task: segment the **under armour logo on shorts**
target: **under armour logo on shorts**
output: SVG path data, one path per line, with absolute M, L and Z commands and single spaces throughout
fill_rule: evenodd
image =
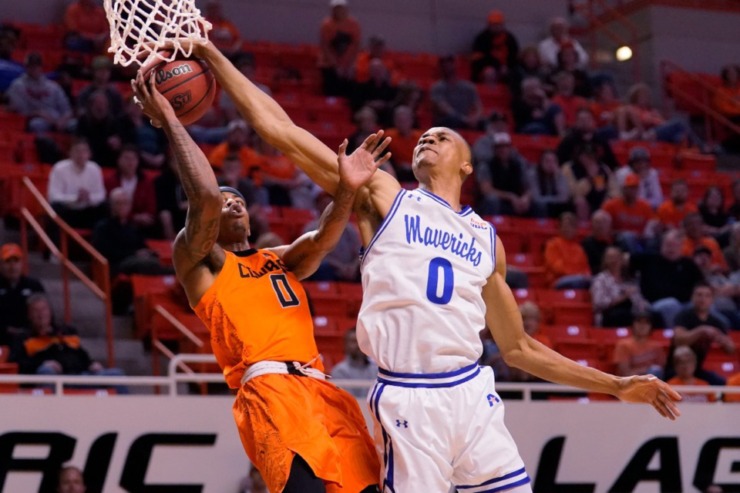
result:
M 487 397 L 488 402 L 490 407 L 493 407 L 495 404 L 496 403 L 500 402 L 500 400 L 496 395 L 492 394 L 488 394 Z
M 397 419 L 396 422 L 396 426 L 399 428 L 403 427 L 404 428 L 408 428 L 408 421 L 404 420 Z

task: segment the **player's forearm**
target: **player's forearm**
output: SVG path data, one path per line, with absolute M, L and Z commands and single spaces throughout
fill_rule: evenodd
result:
M 207 159 L 200 148 L 194 142 L 184 127 L 173 114 L 164 121 L 162 126 L 168 138 L 173 153 L 176 159 L 180 179 L 191 208 L 204 202 L 221 202 L 220 194 L 216 177 Z
M 340 184 L 338 185 L 334 199 L 327 207 L 322 214 L 316 231 L 313 238 L 316 250 L 327 253 L 335 248 L 339 241 L 346 227 L 350 217 L 356 193 Z

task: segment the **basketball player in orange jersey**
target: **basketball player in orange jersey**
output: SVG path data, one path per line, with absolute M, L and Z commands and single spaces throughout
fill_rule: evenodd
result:
M 513 440 L 504 423 L 504 404 L 496 394 L 493 370 L 477 365 L 483 351 L 478 332 L 488 326 L 507 364 L 546 380 L 612 395 L 629 402 L 649 403 L 663 416 L 673 420 L 680 414 L 676 404 L 681 395 L 653 376 L 618 377 L 579 364 L 551 350 L 526 334 L 515 298 L 505 282 L 507 255 L 493 227 L 460 202 L 462 183 L 472 172 L 470 147 L 458 133 L 447 128 L 432 128 L 423 133 L 414 152 L 413 171 L 420 184 L 417 190 L 404 190 L 391 175 L 379 170 L 359 193 L 354 205 L 365 250 L 362 260 L 363 301 L 357 325 L 359 347 L 379 364 L 379 377 L 368 399 L 376 422 L 376 443 L 383 456 L 383 491 L 395 493 L 443 493 L 449 491 L 531 493 L 530 479 Z M 205 60 L 242 115 L 268 143 L 282 151 L 331 195 L 340 191 L 336 154 L 311 134 L 296 126 L 280 106 L 242 75 L 211 43 L 196 47 L 195 55 Z
M 132 86 L 145 113 L 166 132 L 178 165 L 180 178 L 189 202 L 185 227 L 175 238 L 173 260 L 177 276 L 199 318 L 209 327 L 212 347 L 229 386 L 238 390 L 233 410 L 243 445 L 250 459 L 259 469 L 272 493 L 368 493 L 377 491 L 379 463 L 359 406 L 352 396 L 326 381 L 313 334 L 313 325 L 305 293 L 299 281 L 315 271 L 326 254 L 335 247 L 348 221 L 357 190 L 367 182 L 389 155 L 380 157 L 384 148 L 376 146 L 379 138 L 371 137 L 350 156 L 345 155 L 346 140 L 339 149 L 339 179 L 333 203 L 322 214 L 318 230 L 304 235 L 291 244 L 275 248 L 256 250 L 249 246 L 250 223 L 244 198 L 235 188 L 219 187 L 209 163 L 178 120 L 169 102 L 140 73 Z

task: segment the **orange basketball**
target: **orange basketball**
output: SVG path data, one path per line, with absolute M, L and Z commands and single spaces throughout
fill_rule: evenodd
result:
M 215 78 L 207 65 L 203 61 L 195 59 L 184 59 L 173 61 L 156 67 L 155 78 L 156 87 L 160 93 L 166 97 L 173 107 L 179 119 L 183 125 L 189 125 L 200 119 L 211 106 L 215 98 L 216 88 Z

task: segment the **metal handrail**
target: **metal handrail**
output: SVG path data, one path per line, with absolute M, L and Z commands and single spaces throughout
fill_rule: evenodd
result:
M 81 281 L 84 286 L 104 303 L 107 356 L 107 363 L 110 367 L 115 366 L 114 341 L 109 266 L 107 259 L 103 256 L 60 217 L 56 213 L 43 195 L 28 177 L 22 177 L 22 183 L 24 188 L 59 229 L 61 250 L 56 246 L 47 233 L 30 211 L 25 205 L 26 193 L 22 196 L 21 219 L 21 239 L 23 250 L 28 252 L 28 225 L 32 228 L 53 256 L 58 259 L 61 267 L 64 304 L 64 318 L 66 323 L 71 322 L 71 298 L 69 284 L 69 272 Z M 96 273 L 97 282 L 89 277 L 76 266 L 69 258 L 69 238 L 93 258 L 93 272 Z

